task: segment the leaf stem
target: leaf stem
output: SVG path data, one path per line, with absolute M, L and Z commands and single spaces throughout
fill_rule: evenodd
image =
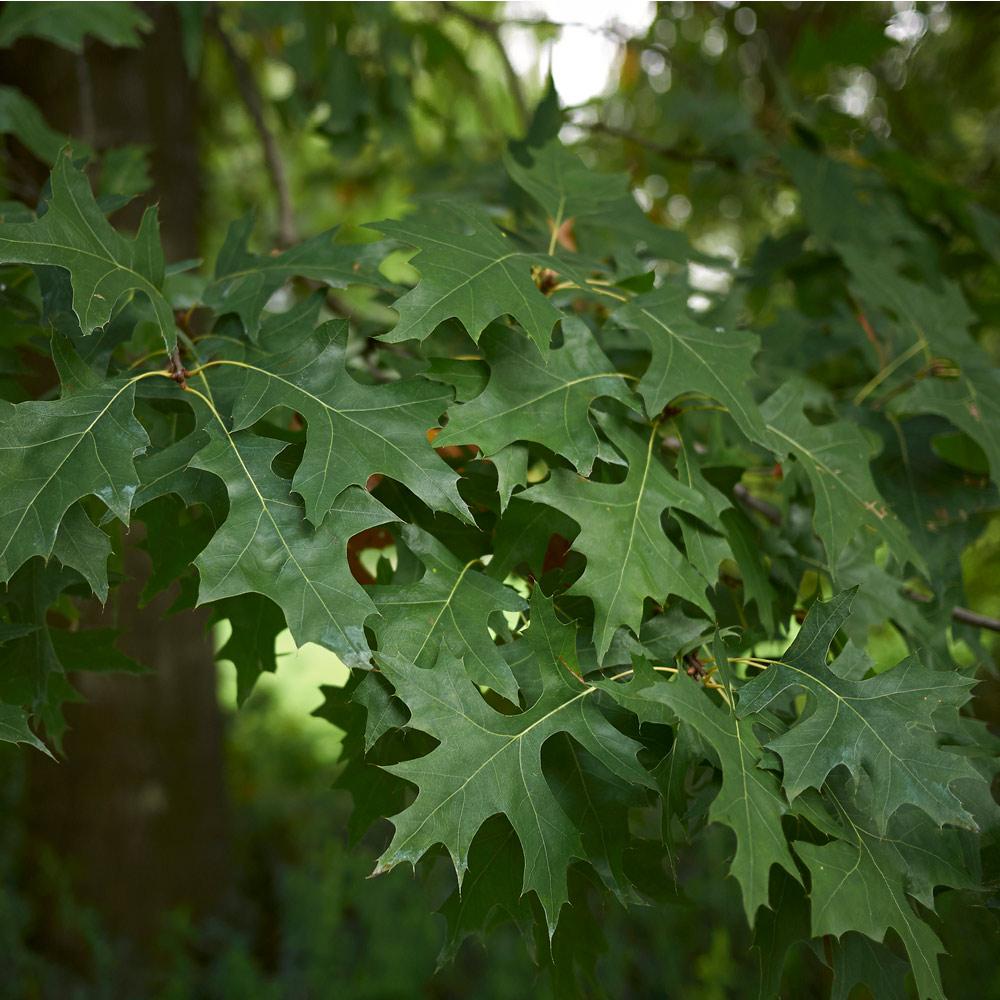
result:
M 883 368 L 858 391 L 853 400 L 854 405 L 859 405 L 880 385 L 904 364 L 925 349 L 926 345 L 922 339 L 918 339 L 908 350 L 904 352 Z
M 600 287 L 585 288 L 577 283 L 570 281 L 566 281 L 555 285 L 551 288 L 550 292 L 573 289 L 584 291 L 590 291 L 597 294 L 613 298 L 619 301 L 628 303 L 629 299 L 625 296 Z

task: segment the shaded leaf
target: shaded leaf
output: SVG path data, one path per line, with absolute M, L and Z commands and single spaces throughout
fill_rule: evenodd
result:
M 172 350 L 176 337 L 172 309 L 161 289 L 164 277 L 164 263 L 156 208 L 146 209 L 135 239 L 125 238 L 113 228 L 98 207 L 85 174 L 74 166 L 71 153 L 67 148 L 59 156 L 50 176 L 51 194 L 44 214 L 31 223 L 0 223 L 0 262 L 53 265 L 66 269 L 70 275 L 73 293 L 72 306 L 84 334 L 89 334 L 110 320 L 117 304 L 128 296 L 140 291 L 149 299 L 167 350 Z
M 381 616 L 372 623 L 380 653 L 404 659 L 421 667 L 433 667 L 444 649 L 463 659 L 469 676 L 479 684 L 487 685 L 516 703 L 517 686 L 503 657 L 490 635 L 488 621 L 495 612 L 525 610 L 526 604 L 519 594 L 476 569 L 477 559 L 464 564 L 438 540 L 413 525 L 406 525 L 402 532 L 403 543 L 424 565 L 424 575 L 414 583 L 374 587 L 370 592 Z
M 226 485 L 231 503 L 228 517 L 196 561 L 201 580 L 199 604 L 253 592 L 270 598 L 281 608 L 294 641 L 300 646 L 311 640 L 337 653 L 348 665 L 367 665 L 369 652 L 363 629 L 364 619 L 375 610 L 370 598 L 350 573 L 346 553 L 348 539 L 362 530 L 395 520 L 395 516 L 363 490 L 352 486 L 342 493 L 324 523 L 315 530 L 305 521 L 301 507 L 290 495 L 288 482 L 274 474 L 270 465 L 286 445 L 245 431 L 231 434 L 219 421 L 207 446 L 194 457 L 192 466 L 216 474 Z
M 555 733 L 565 732 L 621 779 L 650 787 L 654 781 L 634 758 L 639 746 L 610 726 L 591 699 L 595 689 L 584 685 L 563 665 L 541 656 L 535 661 L 542 691 L 526 711 L 504 716 L 491 709 L 454 663 L 423 670 L 396 658 L 379 658 L 380 665 L 411 712 L 411 725 L 441 741 L 427 756 L 387 768 L 419 787 L 414 804 L 393 819 L 395 831 L 391 844 L 379 860 L 376 871 L 384 871 L 403 861 L 414 863 L 437 842 L 445 844 L 461 882 L 468 867 L 469 847 L 482 824 L 497 812 L 505 813 L 518 836 L 525 858 L 522 891 L 535 891 L 543 907 L 551 936 L 567 898 L 566 871 L 572 860 L 586 856 L 578 829 L 558 803 L 541 771 L 541 746 Z
M 135 379 L 114 379 L 86 385 L 56 401 L 28 401 L 15 406 L 0 419 L 0 525 L 0 579 L 6 580 L 33 555 L 51 556 L 63 518 L 79 498 L 96 495 L 116 518 L 127 524 L 138 479 L 133 460 L 149 444 L 147 434 L 134 415 Z M 83 562 L 98 590 L 106 593 L 106 570 L 98 574 L 94 529 L 85 529 L 78 515 L 73 515 L 61 551 L 72 562 Z M 71 555 L 76 544 L 82 547 L 76 556 Z
M 655 424 L 645 441 L 618 418 L 606 417 L 600 424 L 629 462 L 627 478 L 617 485 L 583 479 L 563 469 L 554 469 L 548 481 L 523 492 L 523 498 L 565 512 L 582 528 L 573 546 L 587 558 L 587 569 L 572 591 L 592 598 L 596 616 L 594 634 L 599 660 L 603 660 L 616 629 L 624 623 L 638 635 L 644 601 L 648 596 L 662 603 L 670 593 L 682 597 L 711 614 L 711 606 L 704 594 L 706 583 L 668 539 L 659 521 L 665 508 L 678 508 L 711 523 L 716 519 L 707 499 L 672 475 L 658 458 L 658 433 Z
M 628 404 L 631 399 L 624 378 L 616 373 L 586 325 L 579 319 L 567 318 L 562 321 L 563 347 L 546 351 L 540 363 L 537 351 L 513 331 L 491 326 L 479 343 L 490 368 L 490 380 L 484 392 L 469 402 L 449 408 L 447 425 L 436 440 L 437 445 L 475 444 L 486 458 L 494 455 L 507 445 L 520 440 L 537 442 L 568 459 L 582 474 L 589 474 L 598 450 L 598 439 L 589 419 L 590 406 L 596 398 L 607 396 Z
M 205 290 L 203 302 L 220 314 L 236 313 L 251 339 L 256 339 L 261 327 L 264 309 L 273 294 L 293 277 L 312 279 L 334 288 L 342 288 L 352 284 L 379 283 L 377 265 L 385 250 L 377 244 L 357 245 L 336 244 L 333 240 L 336 229 L 321 233 L 279 254 L 259 255 L 250 252 L 247 245 L 255 223 L 253 212 L 230 224 L 225 241 L 216 261 L 214 280 Z
M 711 695 L 681 670 L 668 682 L 660 681 L 650 668 L 639 661 L 633 679 L 625 684 L 600 681 L 599 686 L 643 721 L 691 726 L 717 755 L 722 772 L 722 784 L 710 807 L 709 819 L 727 826 L 736 834 L 736 850 L 729 870 L 740 885 L 747 918 L 752 927 L 759 907 L 768 903 L 771 866 L 778 865 L 798 880 L 798 874 L 781 827 L 781 818 L 788 810 L 776 777 L 760 768 L 761 748 L 749 721 L 741 721 L 732 710 L 715 704 Z
M 696 322 L 690 317 L 687 306 L 687 290 L 679 284 L 668 283 L 618 309 L 612 318 L 623 326 L 641 331 L 649 337 L 652 353 L 651 361 L 638 386 L 649 414 L 654 417 L 681 394 L 693 392 L 703 393 L 725 406 L 738 426 L 749 439 L 768 448 L 772 447 L 771 439 L 749 387 L 755 376 L 751 362 L 759 348 L 759 339 L 753 334 L 712 329 Z
M 874 483 L 869 465 L 872 448 L 857 426 L 840 421 L 820 426 L 811 423 L 802 411 L 804 390 L 801 382 L 791 381 L 775 392 L 762 406 L 768 429 L 774 436 L 776 450 L 793 455 L 802 465 L 813 488 L 815 501 L 815 530 L 823 542 L 830 564 L 835 565 L 844 550 L 863 527 L 885 542 L 899 560 L 923 569 L 923 560 L 910 541 L 906 529 L 886 504 Z
M 825 663 L 830 642 L 849 615 L 854 591 L 846 591 L 827 602 L 814 605 L 790 649 L 740 690 L 739 715 L 743 719 L 763 710 L 788 691 L 809 693 L 813 710 L 792 723 L 788 731 L 766 745 L 780 755 L 784 769 L 783 785 L 791 800 L 808 788 L 820 788 L 836 766 L 845 765 L 856 780 L 866 774 L 873 784 L 873 814 L 880 830 L 885 830 L 891 816 L 904 804 L 916 804 L 936 821 L 975 828 L 975 823 L 949 786 L 965 777 L 975 777 L 969 762 L 940 746 L 931 717 L 942 704 L 956 708 L 968 700 L 972 683 L 959 673 L 929 670 L 914 657 L 868 680 L 853 681 L 838 676 Z
M 546 256 L 526 250 L 499 231 L 482 211 L 462 204 L 450 204 L 431 217 L 419 216 L 401 222 L 385 221 L 372 225 L 380 232 L 419 249 L 411 264 L 421 273 L 418 285 L 394 303 L 400 319 L 383 339 L 392 342 L 427 338 L 442 321 L 456 317 L 475 341 L 490 322 L 509 314 L 519 323 L 543 353 L 548 346 L 552 330 L 561 315 L 531 279 L 531 264 L 545 266 Z
M 451 400 L 451 391 L 418 377 L 379 385 L 362 385 L 349 374 L 345 365 L 348 331 L 346 322 L 334 321 L 305 336 L 310 326 L 282 330 L 281 336 L 297 342 L 288 350 L 271 334 L 264 345 L 272 350 L 251 350 L 237 368 L 245 375 L 233 409 L 234 430 L 250 427 L 276 407 L 285 406 L 303 415 L 308 423 L 305 452 L 292 480 L 292 488 L 303 497 L 308 519 L 319 525 L 342 491 L 352 485 L 364 487 L 372 475 L 387 475 L 409 488 L 429 506 L 468 521 L 472 519 L 456 488 L 457 476 L 433 450 L 427 436 Z

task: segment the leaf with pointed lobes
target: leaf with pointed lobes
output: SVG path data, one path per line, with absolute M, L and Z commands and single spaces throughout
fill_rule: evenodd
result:
M 321 233 L 277 254 L 253 254 L 247 247 L 256 220 L 252 212 L 231 224 L 216 262 L 214 279 L 204 292 L 203 303 L 221 315 L 232 313 L 238 316 L 251 340 L 257 340 L 264 318 L 264 309 L 273 294 L 292 278 L 302 278 L 320 282 L 332 288 L 343 288 L 353 285 L 379 285 L 385 283 L 378 271 L 378 265 L 387 252 L 384 244 L 349 245 L 334 243 L 335 229 Z
M 164 261 L 156 209 L 147 208 L 135 239 L 125 238 L 113 228 L 97 205 L 85 173 L 75 167 L 68 147 L 59 156 L 50 176 L 51 194 L 44 215 L 29 223 L 0 223 L 0 263 L 21 263 L 59 266 L 69 272 L 73 291 L 72 306 L 84 335 L 108 323 L 118 302 L 139 291 L 149 299 L 168 353 L 177 342 L 173 312 L 163 293 Z
M 22 37 L 33 37 L 45 39 L 62 48 L 81 54 L 88 36 L 112 47 L 127 47 L 138 48 L 142 43 L 141 33 L 152 31 L 154 25 L 148 14 L 133 3 L 102 2 L 98 1 L 70 8 L 58 3 L 35 2 L 6 7 L 0 15 L 0 47 L 6 48 Z
M 532 661 L 524 666 L 538 677 L 538 696 L 522 713 L 504 715 L 492 709 L 465 676 L 460 662 L 446 662 L 425 670 L 397 657 L 377 657 L 378 663 L 411 713 L 410 725 L 440 741 L 427 756 L 385 768 L 417 786 L 419 794 L 409 807 L 393 818 L 396 833 L 378 862 L 375 873 L 385 872 L 400 862 L 416 863 L 434 844 L 442 843 L 451 856 L 460 884 L 468 867 L 470 847 L 479 829 L 493 814 L 504 813 L 517 834 L 525 859 L 522 892 L 535 891 L 543 908 L 550 936 L 554 933 L 563 905 L 568 901 L 567 870 L 573 860 L 587 857 L 578 824 L 563 811 L 541 769 L 542 746 L 553 734 L 567 733 L 622 782 L 653 789 L 656 782 L 635 758 L 640 746 L 610 725 L 594 702 L 595 688 L 586 685 L 567 666 L 551 657 L 551 634 L 561 628 L 550 602 L 537 591 L 532 602 L 532 620 L 524 639 Z
M 640 243 L 650 255 L 686 264 L 690 259 L 700 257 L 683 233 L 658 225 L 645 215 L 632 194 L 628 173 L 602 173 L 590 169 L 578 155 L 557 141 L 551 141 L 541 147 L 530 149 L 521 144 L 514 144 L 504 156 L 504 164 L 512 180 L 532 197 L 545 211 L 550 229 L 557 231 L 562 245 L 579 244 L 582 252 L 590 254 L 599 252 L 615 257 L 620 269 L 629 268 L 638 274 L 649 266 L 637 259 L 636 251 Z
M 0 742 L 29 744 L 52 758 L 52 753 L 45 745 L 31 730 L 29 726 L 29 716 L 19 707 L 0 703 Z
M 895 358 L 864 389 L 877 386 L 885 371 L 896 369 L 897 379 L 908 371 L 901 363 L 912 357 L 910 372 L 919 364 L 930 365 L 930 377 L 923 378 L 891 400 L 890 411 L 903 414 L 935 413 L 945 417 L 971 437 L 985 451 L 994 483 L 1000 483 L 1000 372 L 989 355 L 969 331 L 976 320 L 957 283 L 943 279 L 938 287 L 910 280 L 898 271 L 889 258 L 874 258 L 870 252 L 844 243 L 837 248 L 850 270 L 855 291 L 862 302 L 894 314 L 895 324 L 881 323 Z M 946 362 L 947 376 L 938 377 L 932 358 Z M 896 381 L 897 388 L 907 384 Z
M 87 582 L 94 594 L 103 604 L 107 601 L 109 590 L 107 564 L 113 547 L 108 535 L 92 522 L 82 503 L 78 502 L 70 507 L 59 526 L 52 554 L 63 566 L 76 570 Z
M 457 475 L 435 451 L 427 437 L 453 398 L 450 388 L 418 377 L 368 386 L 357 381 L 346 368 L 348 329 L 346 321 L 329 321 L 311 333 L 311 318 L 307 312 L 295 329 L 282 328 L 279 334 L 262 341 L 261 349 L 251 348 L 237 367 L 245 376 L 233 409 L 234 430 L 248 428 L 276 407 L 285 406 L 301 414 L 308 423 L 305 452 L 292 480 L 292 488 L 303 498 L 308 519 L 318 526 L 339 495 L 350 485 L 364 487 L 372 475 L 385 475 L 405 485 L 432 510 L 445 512 L 473 524 L 471 516 L 457 489 Z
M 523 487 L 527 484 L 529 453 L 527 446 L 519 444 L 512 444 L 506 446 L 491 456 L 490 461 L 496 469 L 498 494 L 500 503 L 500 513 L 503 514 L 510 502 L 513 492 L 518 486 Z
M 531 276 L 531 265 L 548 266 L 553 262 L 544 255 L 531 251 L 503 234 L 482 210 L 463 204 L 441 204 L 401 222 L 386 220 L 371 227 L 419 250 L 411 262 L 421 276 L 417 285 L 394 303 L 399 316 L 396 326 L 381 339 L 391 342 L 426 339 L 445 319 L 457 318 L 475 342 L 489 323 L 507 314 L 515 318 L 543 354 L 548 347 L 553 327 L 562 314 L 537 287 Z
M 628 462 L 628 474 L 622 483 L 596 483 L 562 469 L 554 469 L 547 481 L 522 493 L 521 498 L 560 510 L 577 522 L 581 529 L 572 546 L 587 558 L 587 569 L 571 591 L 592 598 L 595 610 L 594 643 L 601 662 L 618 627 L 625 624 L 638 636 L 645 598 L 663 602 L 672 593 L 700 607 L 710 616 L 714 614 L 705 593 L 707 584 L 665 534 L 660 522 L 663 510 L 673 508 L 692 514 L 710 525 L 719 523 L 711 504 L 703 494 L 679 481 L 659 459 L 657 426 L 648 429 L 645 439 L 618 417 L 603 414 L 598 418 L 602 428 Z
M 136 379 L 100 379 L 92 377 L 83 382 L 72 382 L 72 366 L 62 367 L 63 393 L 57 401 L 28 401 L 0 410 L 0 533 L 0 580 L 7 581 L 28 560 L 36 555 L 49 559 L 58 543 L 61 559 L 81 569 L 97 592 L 106 593 L 106 569 L 101 559 L 102 547 L 84 511 L 71 512 L 77 501 L 90 495 L 102 500 L 112 515 L 127 525 L 138 479 L 133 459 L 147 448 L 150 439 L 134 415 Z M 71 350 L 61 339 L 53 344 L 56 351 Z M 68 514 L 69 519 L 59 541 L 60 530 Z
M 251 693 L 262 672 L 275 672 L 277 668 L 276 639 L 285 628 L 285 619 L 281 610 L 272 600 L 257 593 L 247 593 L 216 601 L 213 606 L 213 618 L 215 622 L 228 621 L 231 631 L 228 639 L 215 655 L 217 660 L 229 660 L 236 668 L 237 690 L 237 704 L 242 706 Z
M 488 620 L 497 612 L 520 612 L 528 607 L 517 592 L 479 571 L 474 561 L 463 564 L 441 541 L 411 524 L 402 528 L 402 542 L 425 565 L 424 575 L 414 583 L 374 587 L 369 591 L 380 615 L 371 622 L 380 653 L 403 658 L 423 667 L 432 668 L 446 649 L 463 660 L 468 675 L 477 683 L 491 688 L 517 704 L 517 684 L 500 650 L 491 638 Z
M 35 103 L 15 87 L 0 86 L 0 133 L 13 136 L 37 158 L 48 164 L 55 164 L 68 141 L 67 136 L 51 128 Z M 87 156 L 89 152 L 84 149 L 82 143 L 77 143 L 78 153 Z M 0 34 L 1 36 L 3 15 L 0 15 Z
M 937 828 L 912 807 L 898 813 L 884 835 L 870 829 L 873 788 L 866 781 L 860 782 L 856 797 L 839 780 L 833 779 L 825 790 L 824 801 L 811 791 L 798 803 L 802 815 L 832 840 L 823 845 L 796 841 L 793 848 L 808 868 L 811 885 L 811 932 L 815 938 L 828 934 L 838 938 L 855 931 L 876 942 L 883 942 L 891 929 L 897 934 L 905 947 L 919 996 L 944 1000 L 937 957 L 945 950 L 935 933 L 909 902 L 910 895 L 933 908 L 935 886 L 961 888 L 974 887 L 978 858 L 970 864 L 965 833 Z
M 713 329 L 692 319 L 687 306 L 688 289 L 677 283 L 668 283 L 614 311 L 613 319 L 624 327 L 642 332 L 649 338 L 652 354 L 650 363 L 638 386 L 650 416 L 655 416 L 680 395 L 692 392 L 702 393 L 724 406 L 748 440 L 769 449 L 774 446 L 750 387 L 756 377 L 752 364 L 760 345 L 759 339 L 751 333 Z
M 364 621 L 375 609 L 367 593 L 352 577 L 346 555 L 349 538 L 365 529 L 396 520 L 395 516 L 364 490 L 351 486 L 340 495 L 322 525 L 314 530 L 304 518 L 302 508 L 290 492 L 290 484 L 272 471 L 272 463 L 286 444 L 245 431 L 230 433 L 218 419 L 206 447 L 195 455 L 191 466 L 213 473 L 226 484 L 230 502 L 229 515 L 195 563 L 201 577 L 199 605 L 252 592 L 268 597 L 280 607 L 295 643 L 300 646 L 311 640 L 333 651 L 349 666 L 368 666 L 370 653 L 364 634 Z
M 537 351 L 520 335 L 497 326 L 490 327 L 479 342 L 490 368 L 490 380 L 484 392 L 471 401 L 449 408 L 447 425 L 436 440 L 436 445 L 477 444 L 484 457 L 491 457 L 515 441 L 534 441 L 567 458 L 584 475 L 589 474 L 598 451 L 598 439 L 589 417 L 591 404 L 600 397 L 611 397 L 627 405 L 635 405 L 624 378 L 616 372 L 584 322 L 574 316 L 562 319 L 563 346 L 546 351 L 540 363 Z
M 833 770 L 843 764 L 857 782 L 864 775 L 872 782 L 872 813 L 880 831 L 884 832 L 892 815 L 906 803 L 919 807 L 938 823 L 977 829 L 974 820 L 950 786 L 958 780 L 978 777 L 969 760 L 940 746 L 931 716 L 944 706 L 956 710 L 968 700 L 974 682 L 957 672 L 928 669 L 915 656 L 872 678 L 858 681 L 842 678 L 825 663 L 831 642 L 848 617 L 856 590 L 850 590 L 813 606 L 788 652 L 740 689 L 738 716 L 748 719 L 782 697 L 804 692 L 810 696 L 812 710 L 794 720 L 787 732 L 766 744 L 782 758 L 783 786 L 792 801 L 809 788 L 821 788 Z
M 709 809 L 709 820 L 727 825 L 736 836 L 736 848 L 729 871 L 740 885 L 746 917 L 752 928 L 759 907 L 768 905 L 771 867 L 777 865 L 798 881 L 799 875 L 782 829 L 781 818 L 789 811 L 776 776 L 761 768 L 761 748 L 750 721 L 740 720 L 731 708 L 718 705 L 711 694 L 682 671 L 667 682 L 658 677 L 645 661 L 638 660 L 633 678 L 625 684 L 608 681 L 598 682 L 598 686 L 645 722 L 689 726 L 713 749 L 722 772 L 722 784 Z M 716 649 L 724 649 L 721 642 L 715 642 Z
M 993 482 L 1000 485 L 1000 369 L 971 365 L 963 366 L 960 378 L 928 378 L 921 381 L 891 402 L 891 411 L 903 414 L 935 413 L 949 420 L 979 445 L 986 456 Z
M 487 941 L 489 932 L 505 919 L 514 919 L 525 932 L 533 924 L 530 900 L 523 897 L 521 890 L 523 875 L 523 856 L 516 832 L 501 814 L 486 821 L 472 843 L 469 854 L 469 870 L 461 888 L 453 891 L 437 911 L 445 917 L 448 931 L 438 959 L 439 965 L 453 961 L 464 941 L 473 934 Z
M 769 397 L 762 407 L 767 426 L 780 453 L 793 456 L 801 463 L 814 491 L 815 501 L 814 522 L 816 531 L 824 545 L 830 566 L 835 566 L 846 548 L 863 528 L 885 543 L 901 563 L 909 562 L 926 574 L 925 562 L 911 542 L 905 526 L 889 508 L 875 485 L 870 468 L 872 446 L 859 428 L 844 421 L 814 425 L 803 412 L 805 387 L 801 381 L 789 381 Z

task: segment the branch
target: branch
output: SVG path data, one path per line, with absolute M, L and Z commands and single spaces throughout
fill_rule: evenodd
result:
M 256 129 L 262 144 L 266 168 L 271 178 L 278 202 L 278 243 L 285 248 L 298 241 L 292 203 L 283 160 L 276 138 L 265 121 L 263 97 L 248 63 L 235 47 L 232 40 L 222 27 L 217 14 L 213 13 L 209 19 L 209 25 L 219 39 L 233 72 L 238 90 Z
M 526 128 L 529 118 L 527 103 L 520 79 L 510 60 L 499 34 L 499 23 L 487 18 L 481 17 L 461 7 L 458 3 L 442 1 L 439 5 L 444 13 L 456 16 L 490 39 L 500 58 L 507 80 L 510 93 L 517 109 L 522 131 Z
M 733 493 L 741 503 L 765 517 L 769 521 L 776 526 L 782 524 L 782 515 L 780 510 L 777 506 L 753 496 L 742 483 L 737 483 L 733 489 Z
M 753 496 L 743 484 L 737 484 L 733 490 L 734 496 L 748 508 L 760 514 L 772 524 L 779 526 L 782 522 L 782 515 L 779 507 Z M 956 622 L 978 628 L 1000 633 L 1000 620 L 981 614 L 957 605 L 951 612 L 951 618 Z M 917 603 L 931 603 L 933 599 L 910 589 L 903 589 L 904 596 Z
M 691 164 L 702 162 L 709 163 L 728 170 L 739 170 L 739 164 L 734 158 L 705 152 L 701 153 L 677 148 L 656 142 L 636 133 L 600 122 L 573 124 L 592 133 L 601 134 L 622 139 L 642 147 L 664 158 L 677 162 Z

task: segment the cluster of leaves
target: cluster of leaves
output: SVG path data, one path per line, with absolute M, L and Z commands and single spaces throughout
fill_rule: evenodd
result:
M 732 831 L 730 870 L 761 953 L 762 992 L 776 994 L 787 949 L 811 939 L 845 997 L 858 981 L 887 996 L 899 993 L 909 968 L 920 997 L 941 997 L 934 893 L 983 888 L 981 852 L 996 845 L 995 738 L 966 711 L 983 651 L 973 630 L 948 623 L 963 591 L 957 553 L 976 536 L 976 515 L 996 508 L 1000 463 L 1000 375 L 975 334 L 979 320 L 960 279 L 883 168 L 839 160 L 800 142 L 774 151 L 803 204 L 802 224 L 762 244 L 730 296 L 692 310 L 685 266 L 695 255 L 680 234 L 652 223 L 634 202 L 626 176 L 596 173 L 554 139 L 548 138 L 510 146 L 495 199 L 428 201 L 406 219 L 372 224 L 382 241 L 349 246 L 327 232 L 276 255 L 251 252 L 252 218 L 234 222 L 209 280 L 166 267 L 153 209 L 130 238 L 106 219 L 121 199 L 96 200 L 77 150 L 56 153 L 49 187 L 36 211 L 9 206 L 0 225 L 4 366 L 27 386 L 51 356 L 61 387 L 57 397 L 0 401 L 0 738 L 59 751 L 72 670 L 135 670 L 84 600 L 121 583 L 125 530 L 140 522 L 153 568 L 144 597 L 173 585 L 177 609 L 205 604 L 234 631 L 222 655 L 236 664 L 242 699 L 274 661 L 274 639 L 281 630 L 334 651 L 353 672 L 320 711 L 346 730 L 343 784 L 355 793 L 357 830 L 389 816 L 394 830 L 376 872 L 445 850 L 460 886 L 445 904 L 449 951 L 503 919 L 517 921 L 570 978 L 592 975 L 595 905 L 668 901 L 684 890 L 681 859 L 707 823 Z M 953 193 L 944 225 L 990 252 L 996 224 L 983 207 Z M 352 286 L 399 314 L 390 330 L 365 313 L 345 318 L 330 290 Z M 891 633 L 899 663 L 872 662 L 869 638 Z M 413 274 L 384 265 L 408 247 Z

